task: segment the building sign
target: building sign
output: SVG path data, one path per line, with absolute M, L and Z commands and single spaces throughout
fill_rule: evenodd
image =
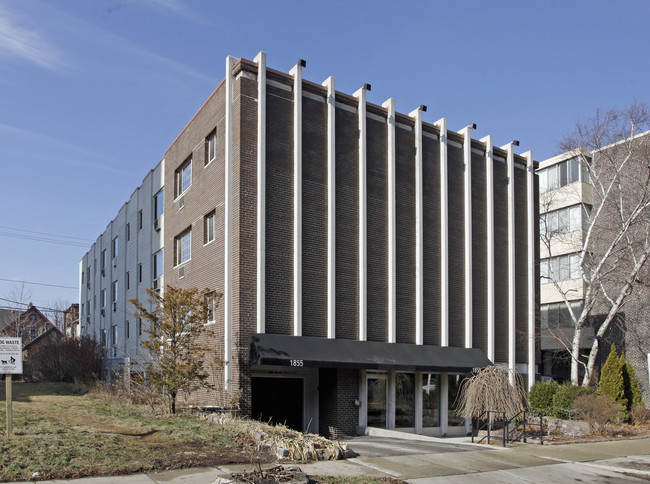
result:
M 22 348 L 22 338 L 0 338 L 0 374 L 23 374 Z

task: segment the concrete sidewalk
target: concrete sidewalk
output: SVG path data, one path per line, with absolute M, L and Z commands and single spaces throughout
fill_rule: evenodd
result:
M 469 439 L 441 439 L 413 440 L 388 437 L 366 437 L 357 439 L 358 448 L 365 450 L 356 458 L 338 461 L 323 461 L 298 466 L 308 475 L 356 476 L 363 475 L 398 478 L 410 483 L 467 482 L 547 483 L 552 482 L 645 482 L 650 479 L 650 438 L 607 442 L 555 445 L 517 444 L 507 448 L 469 444 Z M 149 484 L 153 483 L 180 484 L 212 484 L 219 476 L 228 476 L 231 472 L 251 469 L 251 466 L 238 465 L 229 467 L 176 470 L 124 476 L 99 477 L 71 480 L 40 481 L 52 483 L 95 484 Z M 355 450 L 355 438 L 348 443 Z

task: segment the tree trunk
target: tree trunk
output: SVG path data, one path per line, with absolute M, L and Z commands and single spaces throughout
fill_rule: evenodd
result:
M 176 409 L 176 391 L 172 391 L 171 393 L 170 391 L 170 413 L 173 415 L 175 415 Z
M 579 368 L 580 346 L 580 342 L 582 330 L 582 325 L 579 321 L 574 332 L 571 350 L 571 383 L 576 386 L 579 385 Z

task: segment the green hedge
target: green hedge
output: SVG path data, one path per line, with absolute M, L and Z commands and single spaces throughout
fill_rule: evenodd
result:
M 542 381 L 534 384 L 531 388 L 528 394 L 528 400 L 531 410 L 537 412 L 541 412 L 545 415 L 551 415 L 553 410 L 553 398 L 560 385 L 553 381 Z
M 565 383 L 558 386 L 557 390 L 553 396 L 552 401 L 553 411 L 552 415 L 557 418 L 567 419 L 571 417 L 572 410 L 574 402 L 579 396 L 593 394 L 594 390 L 590 388 L 579 386 L 574 386 L 569 383 Z

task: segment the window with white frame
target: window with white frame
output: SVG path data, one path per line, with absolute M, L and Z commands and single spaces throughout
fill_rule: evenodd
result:
M 114 258 L 118 256 L 119 239 L 117 235 L 112 241 L 112 258 Z
M 213 211 L 204 217 L 204 244 L 210 243 L 216 239 L 216 215 L 215 211 Z
M 579 279 L 583 276 L 580 266 L 580 256 L 576 253 L 540 259 L 540 271 L 541 283 L 558 282 L 574 279 Z
M 580 230 L 587 230 L 589 225 L 589 218 L 590 208 L 579 204 L 557 210 L 541 214 L 539 219 L 540 227 L 540 234 L 544 237 L 551 237 L 555 235 L 570 233 Z
M 206 137 L 206 152 L 205 165 L 209 164 L 212 161 L 216 158 L 217 145 L 216 141 L 216 129 Z
M 156 252 L 153 256 L 153 279 L 156 280 L 162 276 L 163 272 L 163 251 L 162 249 Z
M 557 189 L 563 186 L 576 182 L 580 180 L 580 161 L 575 157 L 545 168 L 538 171 L 539 181 L 540 193 Z M 588 183 L 588 180 L 584 178 L 585 169 L 583 169 L 583 181 Z
M 117 325 L 113 325 L 111 328 L 111 344 L 113 345 L 117 345 L 118 339 Z
M 179 265 L 185 263 L 191 259 L 191 229 L 188 230 L 176 237 L 175 240 L 176 252 L 175 250 L 176 264 L 174 265 Z
M 191 186 L 192 180 L 192 161 L 190 157 L 189 159 L 182 164 L 176 171 L 176 198 L 182 194 Z
M 163 215 L 164 211 L 164 189 L 159 190 L 153 198 L 154 208 L 154 220 L 158 219 Z
M 111 297 L 112 295 L 112 301 L 115 302 L 118 300 L 118 282 L 117 280 L 112 282 L 112 292 Z
M 101 308 L 105 308 L 106 304 L 106 289 L 102 289 L 101 292 L 100 298 Z
M 543 304 L 540 306 L 541 316 L 541 329 L 561 327 L 570 327 L 574 326 L 572 314 L 577 320 L 583 311 L 583 301 L 571 301 L 568 308 L 565 302 L 547 304 Z
M 101 251 L 101 259 L 100 257 L 101 263 L 101 268 L 104 269 L 105 269 L 106 265 L 106 251 L 105 249 Z
M 207 294 L 205 299 L 207 310 L 207 324 L 211 324 L 216 322 L 216 315 L 217 305 L 218 301 L 216 293 L 212 292 Z

